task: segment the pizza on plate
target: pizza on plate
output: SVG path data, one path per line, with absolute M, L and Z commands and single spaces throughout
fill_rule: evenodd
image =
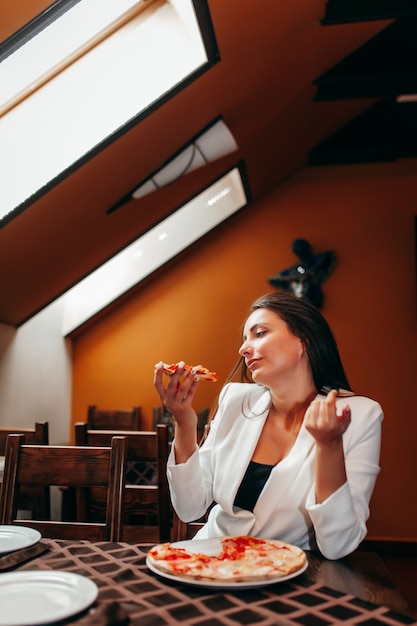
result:
M 264 539 L 250 536 L 237 536 L 233 537 L 223 537 L 219 540 L 220 548 L 218 554 L 210 554 L 199 552 L 170 543 L 163 543 L 152 548 L 148 553 L 148 562 L 157 569 L 177 577 L 183 577 L 195 580 L 213 580 L 223 582 L 249 582 L 260 580 L 275 579 L 293 574 L 305 566 L 306 562 L 306 556 L 303 550 L 293 545 L 277 540 Z
M 207 368 L 200 366 L 196 367 L 185 365 L 184 368 L 185 371 L 195 370 L 195 375 L 198 379 L 203 380 L 214 382 L 218 381 L 218 377 L 217 373 L 209 371 Z M 172 376 L 176 372 L 178 368 L 178 364 L 169 364 L 163 363 L 163 368 L 165 375 Z

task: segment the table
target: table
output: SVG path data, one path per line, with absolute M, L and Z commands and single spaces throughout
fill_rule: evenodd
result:
M 316 553 L 308 553 L 309 567 L 306 572 L 289 581 L 247 590 L 236 591 L 197 587 L 159 577 L 148 569 L 145 562 L 151 544 L 138 544 L 41 539 L 51 550 L 20 567 L 17 571 L 30 570 L 65 570 L 86 576 L 95 581 L 99 589 L 99 604 L 116 601 L 125 609 L 130 618 L 130 626 L 240 626 L 300 625 L 313 626 L 332 624 L 394 625 L 417 624 L 409 615 L 406 602 L 394 585 L 383 563 L 375 553 L 358 552 L 338 561 L 327 561 Z M 73 626 L 87 622 L 73 618 Z

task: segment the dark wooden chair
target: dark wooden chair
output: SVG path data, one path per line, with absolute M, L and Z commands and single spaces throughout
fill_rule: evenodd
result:
M 7 438 L 9 434 L 23 434 L 25 437 L 25 443 L 32 444 L 49 444 L 49 429 L 48 422 L 36 422 L 33 428 L 28 428 L 0 427 L 0 456 L 5 456 L 6 444 Z
M 170 413 L 163 404 L 162 406 L 153 406 L 153 424 L 155 429 L 158 424 L 167 424 L 168 428 L 169 437 L 169 441 L 173 439 L 174 431 L 172 417 Z M 201 441 L 204 434 L 209 415 L 209 408 L 203 408 L 202 410 L 197 412 L 198 421 L 197 426 L 197 441 Z
M 196 534 L 198 530 L 202 528 L 207 520 L 209 512 L 213 505 L 211 505 L 205 515 L 199 519 L 188 522 L 184 522 L 180 519 L 175 511 L 173 511 L 173 521 L 171 539 L 173 541 L 179 541 L 192 539 Z
M 21 515 L 32 515 L 44 517 L 47 519 L 50 517 L 50 505 L 49 492 L 46 494 L 44 490 L 31 486 L 21 488 L 18 506 Z M 34 428 L 26 428 L 0 427 L 0 457 L 5 456 L 7 438 L 9 434 L 19 434 L 24 435 L 26 444 L 42 444 L 47 445 L 49 442 L 49 426 L 48 422 L 35 422 Z M 0 478 L 0 492 L 2 487 Z
M 131 409 L 118 409 L 116 410 L 98 409 L 96 405 L 89 405 L 87 411 L 87 424 L 89 429 L 122 430 L 140 430 L 141 426 L 141 406 L 135 406 Z
M 37 529 L 44 537 L 67 539 L 87 539 L 93 541 L 120 541 L 122 534 L 122 507 L 124 492 L 126 465 L 126 439 L 122 437 L 113 437 L 110 447 L 31 445 L 24 444 L 24 436 L 12 434 L 7 438 L 3 483 L 0 499 L 0 524 L 24 525 Z M 69 522 L 39 519 L 17 520 L 17 502 L 20 488 L 28 485 L 49 489 L 50 486 L 75 487 L 77 494 L 77 519 L 86 520 L 86 490 L 94 486 L 104 487 L 106 497 L 106 512 L 104 522 L 96 523 L 81 521 L 73 521 Z
M 87 423 L 76 423 L 75 428 L 75 439 L 76 445 L 90 446 L 106 445 L 116 434 L 127 438 L 127 469 L 123 508 L 123 540 L 133 542 L 164 542 L 170 540 L 172 510 L 170 500 L 166 469 L 167 459 L 169 452 L 167 425 L 159 425 L 155 431 L 120 431 L 87 429 Z M 93 519 L 99 519 L 103 512 L 103 494 L 101 489 L 90 490 L 89 499 L 89 512 Z

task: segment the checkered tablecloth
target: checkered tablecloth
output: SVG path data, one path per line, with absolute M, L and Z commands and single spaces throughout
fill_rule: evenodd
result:
M 379 606 L 349 594 L 338 591 L 311 579 L 308 571 L 289 581 L 240 591 L 197 587 L 180 582 L 168 580 L 151 572 L 146 565 L 146 553 L 149 547 L 122 543 L 48 540 L 44 539 L 50 546 L 50 551 L 19 568 L 19 571 L 36 569 L 69 571 L 88 577 L 96 582 L 99 589 L 99 602 L 118 602 L 127 613 L 133 626 L 251 626 L 287 625 L 323 626 L 337 624 L 371 626 L 417 624 L 413 619 L 383 606 Z

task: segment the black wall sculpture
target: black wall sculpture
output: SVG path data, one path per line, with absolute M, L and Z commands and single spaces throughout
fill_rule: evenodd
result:
M 303 239 L 295 239 L 292 244 L 292 250 L 299 259 L 299 262 L 288 268 L 270 277 L 268 281 L 271 285 L 277 288 L 291 293 L 297 297 L 303 299 L 318 308 L 322 307 L 324 297 L 321 287 L 321 283 L 327 279 L 334 269 L 336 262 L 336 258 L 333 251 L 326 251 L 315 255 L 309 242 Z

